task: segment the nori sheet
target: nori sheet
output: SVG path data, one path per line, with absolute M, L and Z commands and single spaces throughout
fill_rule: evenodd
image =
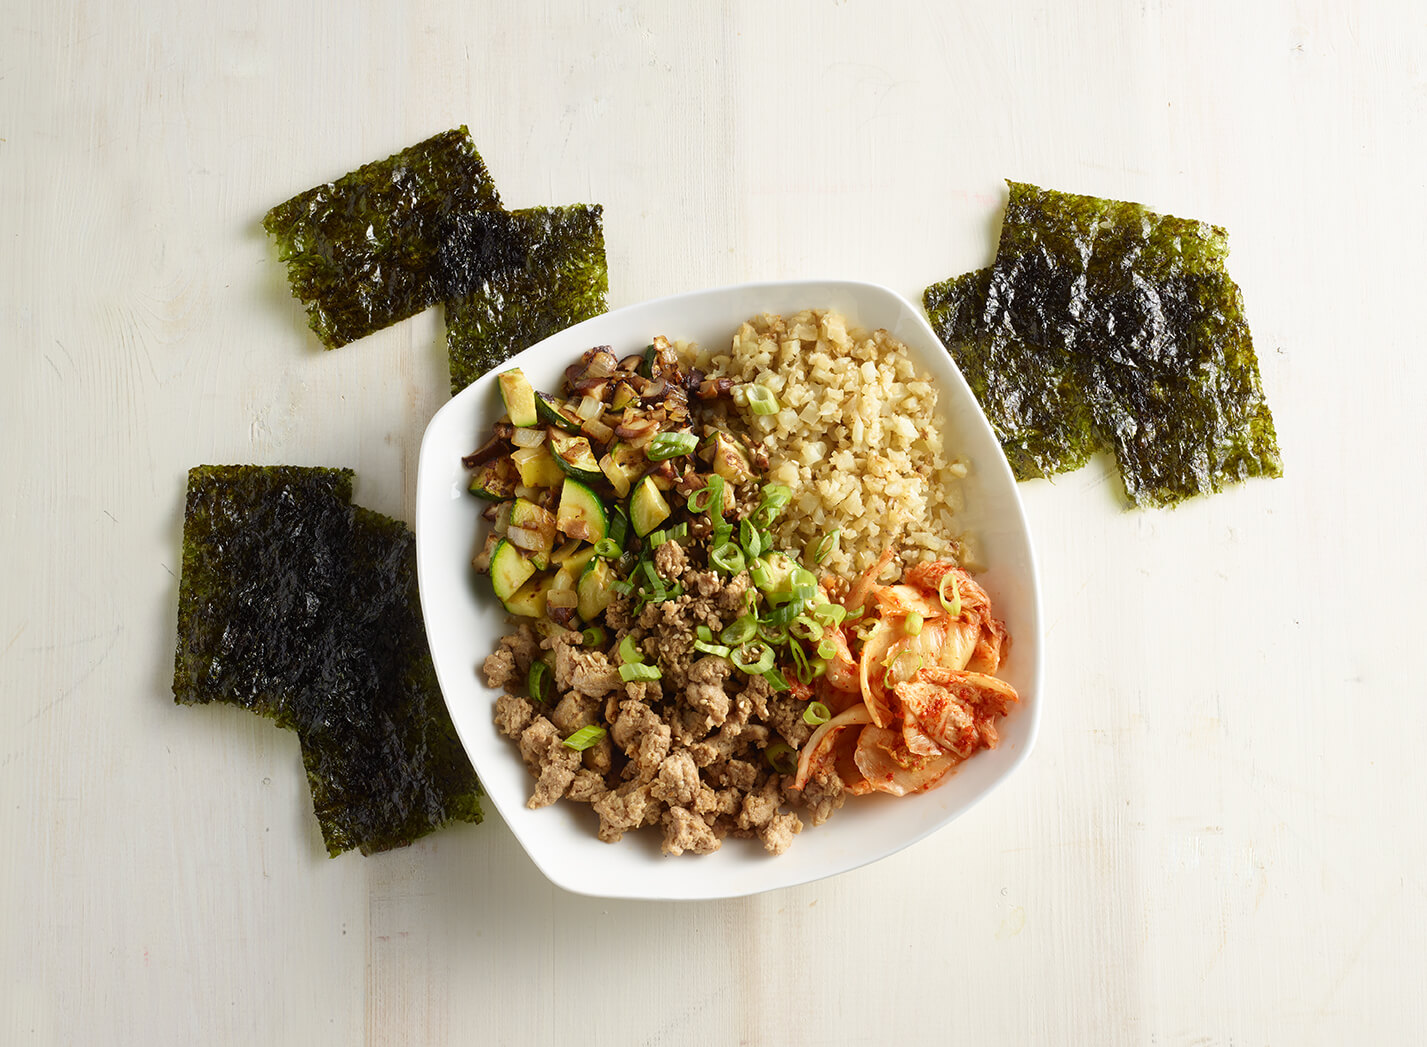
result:
M 195 468 L 189 473 L 174 690 L 179 703 L 222 701 L 253 710 L 297 731 L 317 815 L 331 856 L 356 846 L 366 853 L 402 846 L 452 820 L 480 821 L 479 786 L 441 697 L 424 632 L 415 577 L 413 535 L 401 522 L 350 504 L 352 473 L 348 470 L 237 466 Z
M 1099 446 L 1114 451 L 1129 498 L 1134 505 L 1166 507 L 1252 476 L 1281 476 L 1281 461 L 1239 290 L 1224 270 L 1228 235 L 1219 227 L 1152 212 L 1138 204 L 1046 190 L 1012 181 L 996 262 L 990 270 L 930 287 L 923 298 L 929 314 L 984 406 L 1020 479 L 1076 468 Z M 980 323 L 972 323 L 978 296 L 985 294 Z
M 345 601 L 345 572 L 341 552 L 351 533 L 352 470 L 279 466 L 199 466 L 188 473 L 173 689 L 177 702 L 191 704 L 222 702 L 246 708 L 290 727 L 295 725 L 291 703 L 323 661 L 321 642 L 329 618 Z
M 500 208 L 498 191 L 464 126 L 438 135 L 301 194 L 269 210 L 262 224 L 277 242 L 293 294 L 307 306 L 310 326 L 327 349 L 339 347 L 416 313 L 448 297 L 443 253 L 450 248 L 451 224 L 471 211 Z
M 403 523 L 359 507 L 355 511 L 346 620 L 337 623 L 325 687 L 304 699 L 298 729 L 306 772 L 327 850 L 334 857 L 354 847 L 367 854 L 404 845 L 452 821 L 480 822 L 479 786 L 444 704 L 426 641 L 416 582 L 414 535 Z
M 923 301 L 934 329 L 955 360 L 990 421 L 1017 479 L 1044 477 L 1081 468 L 1101 445 L 1090 411 L 1077 386 L 1073 362 L 1066 354 L 1009 339 L 994 344 L 981 325 L 991 274 L 989 267 L 927 287 Z M 1014 383 L 1003 379 L 1010 373 L 1019 377 Z
M 474 226 L 484 226 L 490 237 L 504 236 L 518 238 L 523 265 L 491 273 L 469 272 L 469 289 L 447 301 L 445 308 L 452 395 L 507 359 L 552 334 L 607 310 L 608 279 L 600 205 L 573 205 L 561 207 L 519 209 L 501 216 L 473 213 L 465 217 Z

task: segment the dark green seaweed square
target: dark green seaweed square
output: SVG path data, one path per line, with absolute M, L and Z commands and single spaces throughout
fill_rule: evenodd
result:
M 488 245 L 486 252 L 507 259 L 513 251 L 523 256 L 523 265 L 483 273 L 475 266 L 464 274 L 469 289 L 445 303 L 452 395 L 510 357 L 560 330 L 607 311 L 608 278 L 602 223 L 602 208 L 598 205 L 573 205 L 562 207 L 521 209 L 501 215 L 468 214 L 470 226 L 485 228 L 488 240 L 519 241 L 503 254 Z
M 931 286 L 924 292 L 924 304 L 934 329 L 955 360 L 992 425 L 1016 477 L 1022 480 L 1046 476 L 1081 468 L 1100 445 L 1089 410 L 1075 380 L 1075 361 L 1065 353 L 1010 340 L 993 345 L 981 325 L 991 270 L 983 269 Z
M 402 523 L 349 504 L 353 474 L 348 470 L 237 466 L 191 469 L 186 507 L 174 683 L 175 700 L 186 703 L 226 702 L 250 709 L 298 732 L 317 817 L 330 855 L 358 846 L 365 854 L 403 845 L 452 820 L 480 821 L 479 787 L 443 701 L 426 641 L 415 576 L 413 533 Z
M 1228 239 L 1222 228 L 1152 212 L 1138 204 L 1056 192 L 1013 181 L 996 261 L 992 268 L 929 287 L 924 299 L 930 318 L 985 408 L 1019 479 L 1077 468 L 1098 448 L 1114 451 L 1130 501 L 1139 506 L 1169 506 L 1251 476 L 1281 476 L 1281 461 L 1239 290 L 1224 270 Z
M 410 316 L 447 297 L 442 257 L 454 219 L 471 211 L 500 208 L 499 194 L 465 126 L 443 133 L 300 194 L 268 211 L 263 227 L 276 239 L 293 294 L 307 307 L 310 327 L 330 350 Z
M 301 467 L 201 466 L 189 471 L 186 505 L 173 691 L 181 703 L 224 702 L 246 708 L 292 727 L 291 702 L 322 661 L 320 642 L 330 617 L 346 604 L 346 565 L 341 554 L 352 528 L 352 470 Z
M 359 507 L 348 553 L 350 568 L 346 618 L 335 623 L 323 686 L 305 697 L 297 722 L 305 768 L 328 854 L 335 856 L 356 846 L 365 854 L 402 846 L 452 821 L 481 821 L 478 781 L 456 734 L 438 684 L 425 635 L 416 581 L 414 535 L 403 523 Z

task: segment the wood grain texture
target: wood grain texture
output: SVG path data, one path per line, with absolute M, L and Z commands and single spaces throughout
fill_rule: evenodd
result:
M 1427 27 L 1414 3 L 1228 2 L 658 4 L 397 2 L 227 5 L 14 0 L 0 11 L 0 452 L 3 461 L 0 750 L 0 1042 L 13 1043 L 727 1044 L 1416 1042 L 1427 1016 L 1427 838 L 1421 829 L 1427 702 L 1413 659 L 1424 630 L 1423 355 L 1416 321 L 1427 229 Z M 1288 473 L 1165 513 L 1124 511 L 1106 463 L 1023 489 L 1044 570 L 1048 683 L 1040 748 L 1018 776 L 956 824 L 903 854 L 831 881 L 742 901 L 648 906 L 577 899 L 549 887 L 496 816 L 378 858 L 324 858 L 293 737 L 234 710 L 175 708 L 169 696 L 184 470 L 200 461 L 351 465 L 359 504 L 411 519 L 419 436 L 447 390 L 439 314 L 431 312 L 331 354 L 317 348 L 258 227 L 264 210 L 295 192 L 458 123 L 468 124 L 510 207 L 588 201 L 604 204 L 613 304 L 748 279 L 836 276 L 876 280 L 907 294 L 991 259 L 1007 177 L 1141 202 L 1227 226 Z

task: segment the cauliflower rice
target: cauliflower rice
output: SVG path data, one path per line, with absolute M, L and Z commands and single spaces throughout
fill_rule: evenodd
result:
M 774 531 L 781 548 L 805 550 L 837 528 L 840 542 L 821 565 L 847 579 L 867 570 L 888 546 L 895 546 L 905 564 L 941 558 L 965 559 L 955 520 L 961 504 L 958 480 L 966 475 L 966 463 L 945 453 L 936 418 L 937 392 L 930 379 L 913 364 L 905 346 L 886 331 L 848 330 L 843 316 L 828 310 L 809 310 L 787 317 L 765 314 L 741 325 L 727 353 L 706 353 L 700 362 L 712 376 L 733 379 L 734 407 L 728 420 L 770 455 L 767 479 L 790 486 L 794 501 Z M 773 414 L 757 415 L 747 406 L 747 386 L 755 382 L 775 394 L 779 409 Z

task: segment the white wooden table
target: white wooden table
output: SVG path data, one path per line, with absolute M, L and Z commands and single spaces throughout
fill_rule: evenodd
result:
M 1423 245 L 1427 227 L 1427 34 L 1420 5 L 1403 2 L 765 3 L 78 4 L 72 0 L 9 0 L 0 11 L 0 548 L 5 562 L 0 602 L 0 1043 L 499 1044 L 1284 1043 L 1422 1042 L 1427 954 L 1424 625 Z M 169 691 L 185 469 L 202 461 L 352 465 L 360 503 L 410 520 L 419 435 L 448 392 L 436 310 L 331 354 L 317 349 L 257 223 L 265 209 L 295 192 L 461 122 L 468 124 L 509 205 L 604 203 L 613 306 L 687 289 L 772 277 L 841 276 L 881 281 L 907 294 L 990 260 L 1008 176 L 1208 219 L 1228 227 L 1288 472 L 1167 513 L 1123 511 L 1106 464 L 1023 488 L 1044 570 L 1048 680 L 1040 745 L 1025 769 L 973 813 L 904 854 L 833 880 L 748 900 L 686 905 L 605 904 L 563 894 L 545 883 L 496 816 L 380 858 L 324 857 L 293 737 L 237 710 L 176 708 Z

